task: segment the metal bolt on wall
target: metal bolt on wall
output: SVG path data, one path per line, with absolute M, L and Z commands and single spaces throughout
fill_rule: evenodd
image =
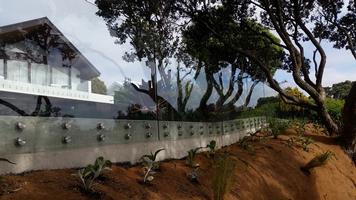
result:
M 246 119 L 242 119 L 220 122 L 193 122 L 171 121 L 164 121 L 160 122 L 147 120 L 125 120 L 74 118 L 73 119 L 51 118 L 0 116 L 0 120 L 12 125 L 0 134 L 2 138 L 2 143 L 0 143 L 0 154 L 4 155 L 10 152 L 15 154 L 20 153 L 27 153 L 86 147 L 101 145 L 106 145 L 132 143 L 153 142 L 163 140 L 195 139 L 214 136 L 219 137 L 225 134 L 237 134 L 244 135 L 249 131 L 253 131 L 264 125 L 265 117 Z

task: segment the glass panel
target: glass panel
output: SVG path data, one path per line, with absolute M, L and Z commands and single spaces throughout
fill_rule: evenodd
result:
M 4 59 L 0 59 L 0 79 L 4 79 Z
M 54 87 L 65 88 L 69 88 L 69 68 L 63 67 L 58 67 L 54 66 L 56 67 L 52 67 L 52 72 L 51 70 L 52 75 L 52 79 L 51 86 Z
M 259 99 L 265 96 L 265 80 L 252 70 L 245 70 L 234 53 L 224 48 L 203 46 L 209 38 L 199 30 L 183 36 L 201 39 L 200 46 L 191 48 L 206 48 L 206 56 L 202 57 L 186 50 L 188 44 L 181 44 L 182 38 L 176 37 L 176 22 L 167 25 L 167 31 L 153 31 L 143 29 L 138 32 L 130 30 L 117 34 L 120 17 L 112 19 L 113 24 L 109 19 L 105 19 L 89 8 L 86 1 L 72 1 L 64 3 L 60 1 L 34 1 L 33 12 L 25 14 L 20 21 L 16 13 L 21 13 L 23 2 L 14 0 L 15 3 L 8 4 L 9 9 L 5 9 L 3 15 L 9 16 L 1 22 L 0 40 L 3 59 L 7 57 L 7 76 L 10 81 L 29 83 L 27 62 L 31 62 L 30 83 L 28 89 L 9 84 L 16 94 L 10 93 L 8 88 L 3 88 L 0 92 L 2 97 L 15 98 L 14 105 L 29 115 L 54 116 L 66 116 L 82 118 L 131 119 L 157 119 L 165 121 L 205 121 L 214 122 L 234 119 L 251 115 Z M 35 112 L 38 102 L 42 102 L 41 106 L 42 112 Z M 64 12 L 51 13 L 53 7 Z M 0 77 L 4 67 L 0 59 Z M 12 111 L 4 114 L 14 114 L 13 107 L 6 106 Z M 163 40 L 157 40 L 161 35 L 164 34 Z M 52 16 L 49 18 L 37 18 L 42 16 Z M 159 52 L 163 55 L 157 55 L 153 52 Z M 45 105 L 52 108 L 46 110 Z M 79 9 L 72 10 L 67 7 Z
M 29 75 L 28 66 L 28 62 L 23 61 L 11 60 L 7 60 L 7 79 L 10 80 L 19 82 L 23 82 L 28 83 L 29 81 L 28 77 Z
M 44 85 L 44 86 L 49 84 L 48 78 L 49 79 L 48 65 L 33 63 L 31 63 L 31 83 L 35 84 Z

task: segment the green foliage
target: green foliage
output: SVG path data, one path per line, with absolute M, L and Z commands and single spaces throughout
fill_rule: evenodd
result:
M 159 169 L 159 163 L 160 162 L 156 161 L 157 157 L 157 155 L 162 151 L 166 149 L 162 148 L 160 149 L 159 149 L 153 153 L 151 152 L 150 154 L 144 155 L 141 158 L 144 167 L 145 173 L 143 181 L 145 184 L 147 181 L 151 181 L 154 179 L 153 175 L 155 170 Z
M 255 149 L 254 151 L 254 148 L 251 143 L 252 141 L 252 137 L 250 136 L 246 136 L 244 137 L 241 139 L 240 139 L 238 143 L 241 148 L 249 152 L 250 153 L 254 153 Z
M 208 150 L 209 148 L 208 154 L 209 158 L 210 156 L 215 154 L 216 146 L 216 141 L 215 140 L 211 140 L 207 146 Z
M 287 129 L 289 125 L 288 126 L 288 121 L 272 118 L 271 117 L 268 121 L 269 126 L 271 134 L 272 134 L 275 139 Z
M 272 103 L 279 103 L 280 99 L 279 97 L 275 96 L 272 96 L 268 97 L 262 97 L 257 100 L 257 104 L 256 106 L 257 108 L 262 106 L 268 104 L 268 105 Z
M 309 147 L 307 147 L 311 144 L 315 142 L 314 141 L 312 138 L 308 137 L 302 136 L 299 140 L 303 150 L 307 152 L 309 151 Z
M 253 109 L 247 110 L 243 112 L 239 115 L 239 118 L 244 118 L 262 116 L 266 116 L 270 118 L 278 117 L 279 115 L 278 110 L 279 112 L 279 106 L 278 102 L 267 102 L 267 103 L 257 106 Z
M 94 93 L 106 95 L 107 93 L 107 88 L 104 82 L 98 78 L 95 78 L 91 80 L 92 93 Z
M 328 112 L 334 121 L 340 125 L 342 125 L 342 110 L 344 106 L 345 102 L 344 100 L 340 99 L 325 98 L 325 105 Z M 322 122 L 322 121 L 316 112 L 312 111 L 310 117 L 315 123 L 316 124 L 321 124 Z
M 154 58 L 161 59 L 170 58 L 177 48 L 178 37 L 174 37 L 175 31 L 175 27 L 177 18 L 174 17 L 173 6 L 174 1 L 172 2 L 163 0 L 151 1 L 144 0 L 140 1 L 136 1 L 126 0 L 118 1 L 96 0 L 95 3 L 97 6 L 98 10 L 96 14 L 104 19 L 112 35 L 117 38 L 117 43 L 121 45 L 126 43 L 131 45 L 133 47 L 131 52 L 125 52 L 124 59 L 131 62 L 138 60 L 141 61 L 145 58 L 150 59 Z M 121 19 L 120 23 L 117 23 L 117 19 Z M 159 66 L 160 69 L 163 66 Z
M 92 188 L 95 180 L 102 175 L 103 171 L 106 170 L 110 169 L 111 165 L 112 165 L 111 161 L 107 160 L 106 160 L 102 157 L 98 157 L 95 161 L 94 165 L 90 164 L 84 168 L 78 170 L 78 175 L 83 185 L 83 189 L 87 192 L 90 192 L 94 189 Z
M 298 133 L 304 132 L 303 128 L 298 125 L 304 125 L 307 120 L 311 120 L 317 123 L 321 122 L 320 118 L 316 112 L 309 110 L 301 109 L 294 106 L 283 103 L 281 99 L 277 99 L 273 97 L 269 97 L 267 98 L 261 98 L 260 102 L 254 109 L 248 110 L 242 113 L 239 117 L 251 117 L 264 115 L 270 118 L 274 118 L 293 119 L 294 123 L 293 122 L 294 126 L 299 126 L 297 130 Z M 327 107 L 328 112 L 331 116 L 338 124 L 342 124 L 342 110 L 344 106 L 345 101 L 341 99 L 326 98 L 325 103 L 326 109 Z
M 327 131 L 324 125 L 318 123 L 314 123 L 313 126 L 315 130 L 319 133 L 322 133 L 326 135 L 330 135 L 327 133 Z
M 188 155 L 186 159 L 186 164 L 191 167 L 194 168 L 200 165 L 198 163 L 197 164 L 195 160 L 197 152 L 201 149 L 202 149 L 202 147 L 198 147 L 193 149 L 192 149 L 188 151 Z
M 295 143 L 295 137 L 292 137 L 288 138 L 287 142 L 287 146 L 290 148 L 292 148 Z
M 287 146 L 291 148 L 293 145 L 297 145 L 303 149 L 304 151 L 308 152 L 309 150 L 309 145 L 314 143 L 314 140 L 312 138 L 304 136 L 305 135 L 300 135 L 297 137 L 290 137 L 287 141 Z
M 273 74 L 281 65 L 282 49 L 277 45 L 270 44 L 272 39 L 276 44 L 280 43 L 279 39 L 272 34 L 264 27 L 252 20 L 245 22 L 251 25 L 249 29 L 245 29 L 243 25 L 235 21 L 229 16 L 231 9 L 223 6 L 219 6 L 214 9 L 205 10 L 204 12 L 198 12 L 192 21 L 183 31 L 182 44 L 184 51 L 191 57 L 199 63 L 196 67 L 199 72 L 204 68 L 207 84 L 206 94 L 211 96 L 212 92 L 212 88 L 214 88 L 218 97 L 214 110 L 233 113 L 232 110 L 237 109 L 241 109 L 247 106 L 251 99 L 249 94 L 244 100 L 244 104 L 239 108 L 235 107 L 236 102 L 241 99 L 244 86 L 243 78 L 248 77 L 255 83 L 251 85 L 251 92 L 258 82 L 267 80 L 264 72 L 259 69 L 257 63 L 250 59 L 248 59 L 246 55 L 239 52 L 241 48 L 249 48 L 253 54 L 258 55 L 266 66 Z M 251 35 L 249 30 L 251 29 L 270 36 L 270 40 L 265 40 L 260 34 Z M 206 108 L 206 103 L 209 98 L 202 98 L 200 108 Z M 229 76 L 224 76 L 223 71 L 227 67 L 231 68 L 231 72 Z M 229 85 L 222 84 L 223 77 L 226 78 Z M 250 40 L 245 40 L 245 37 L 251 37 Z M 233 86 L 237 82 L 237 87 Z M 214 30 L 210 29 L 214 26 Z M 219 81 L 214 77 L 218 77 Z M 210 87 L 210 94 L 208 93 Z
M 293 120 L 292 125 L 292 126 L 296 131 L 299 136 L 301 136 L 305 134 L 305 127 L 307 123 L 307 121 L 303 120 Z
M 328 97 L 335 99 L 345 99 L 348 95 L 351 89 L 352 85 L 353 82 L 348 80 L 343 82 L 337 83 L 332 85 L 332 87 L 328 87 L 324 88 Z
M 310 174 L 310 170 L 316 167 L 319 167 L 325 165 L 329 159 L 330 160 L 333 157 L 335 157 L 335 154 L 329 150 L 325 152 L 316 156 L 305 165 L 306 166 L 301 167 L 301 170 L 307 174 Z
M 160 149 L 159 149 L 153 153 L 147 154 L 142 156 L 141 159 L 143 162 L 145 166 L 152 165 L 154 170 L 159 168 L 159 162 L 156 161 L 157 155 L 162 151 L 166 149 L 162 148 Z
M 327 98 L 325 104 L 326 102 L 326 106 L 329 113 L 332 117 L 334 119 L 341 123 L 342 120 L 342 110 L 344 106 L 345 102 L 344 100 L 336 99 Z
M 214 196 L 214 200 L 223 200 L 225 196 L 225 195 L 230 189 L 233 184 L 234 178 L 234 174 L 236 163 L 227 155 L 229 154 L 221 154 L 214 159 L 213 170 L 213 174 L 212 187 Z
M 282 101 L 281 100 L 280 107 L 281 112 L 290 113 L 297 113 L 301 112 L 304 113 L 305 109 L 302 107 L 285 103 Z M 295 88 L 287 87 L 287 88 L 283 90 L 289 95 L 293 96 L 301 100 L 306 102 L 309 101 L 307 97 L 297 88 Z

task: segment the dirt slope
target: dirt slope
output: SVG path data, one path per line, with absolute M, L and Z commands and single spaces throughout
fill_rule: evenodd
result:
M 293 134 L 292 130 L 277 139 L 262 140 L 253 142 L 254 154 L 243 149 L 236 144 L 224 148 L 219 151 L 227 151 L 237 163 L 235 173 L 236 177 L 231 190 L 225 199 L 260 200 L 258 199 L 283 200 L 291 199 L 296 200 L 320 199 L 325 200 L 356 200 L 356 168 L 352 162 L 335 143 L 334 139 L 322 135 L 313 130 L 309 129 L 307 134 L 314 139 L 315 143 L 309 145 L 309 153 L 296 146 L 288 147 L 286 140 Z M 201 165 L 199 183 L 192 183 L 188 180 L 186 174 L 190 171 L 183 160 L 175 160 L 162 162 L 161 169 L 150 186 L 141 184 L 142 171 L 140 166 L 128 167 L 118 165 L 113 167 L 113 170 L 106 173 L 104 178 L 98 181 L 95 187 L 97 194 L 91 195 L 81 192 L 78 178 L 72 174 L 76 173 L 75 169 L 40 171 L 28 173 L 21 175 L 6 175 L 1 183 L 3 192 L 0 199 L 46 199 L 140 199 L 154 200 L 183 199 L 212 199 L 211 180 L 212 175 L 211 162 L 204 153 L 199 153 L 198 160 Z M 313 169 L 308 177 L 299 169 L 317 154 L 328 150 L 334 152 L 336 157 L 328 162 L 325 166 Z

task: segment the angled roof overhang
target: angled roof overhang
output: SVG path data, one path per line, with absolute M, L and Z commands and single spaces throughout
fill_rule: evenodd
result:
M 41 27 L 48 26 L 51 30 L 50 34 L 59 38 L 69 48 L 74 52 L 76 56 L 75 63 L 75 67 L 80 71 L 81 77 L 88 80 L 96 77 L 100 76 L 100 72 L 93 66 L 87 58 L 83 56 L 81 52 L 66 38 L 63 34 L 47 17 L 42 17 L 44 18 L 40 18 L 9 25 L 4 26 L 0 27 L 0 42 L 15 42 L 22 39 L 25 39 L 26 35 L 27 34 L 41 28 Z

